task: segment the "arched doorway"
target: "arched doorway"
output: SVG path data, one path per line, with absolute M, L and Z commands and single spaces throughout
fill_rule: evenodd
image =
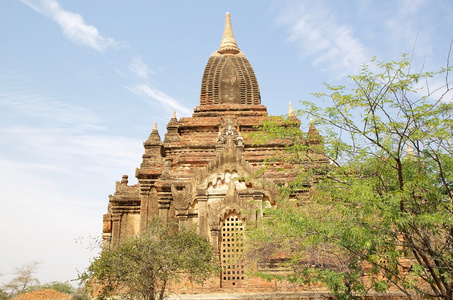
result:
M 241 286 L 245 278 L 245 268 L 242 260 L 244 237 L 244 223 L 237 213 L 233 213 L 226 216 L 221 227 L 220 251 L 221 265 L 222 269 L 221 278 L 221 287 L 236 287 Z

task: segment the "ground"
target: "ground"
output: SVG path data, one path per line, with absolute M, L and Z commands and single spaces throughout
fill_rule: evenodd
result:
M 49 289 L 42 289 L 44 290 L 40 290 L 23 294 L 13 299 L 16 300 L 66 300 L 71 299 L 71 296 Z

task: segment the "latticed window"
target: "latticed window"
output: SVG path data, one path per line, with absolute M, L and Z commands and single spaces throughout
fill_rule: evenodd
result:
M 220 249 L 222 272 L 221 279 L 222 287 L 240 286 L 245 278 L 245 268 L 242 259 L 244 236 L 244 224 L 237 214 L 231 214 L 225 218 L 221 231 L 221 242 Z

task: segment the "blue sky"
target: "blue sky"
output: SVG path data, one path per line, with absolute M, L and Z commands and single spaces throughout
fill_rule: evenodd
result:
M 414 53 L 413 65 L 419 67 L 424 63 L 426 71 L 445 67 L 450 43 L 453 38 L 453 3 L 449 0 L 350 0 L 284 1 L 270 0 L 248 1 L 212 1 L 2 0 L 0 4 L 0 163 L 0 273 L 6 274 L 0 280 L 5 282 L 14 268 L 33 261 L 42 261 L 37 276 L 42 282 L 73 280 L 97 252 L 89 250 L 89 238 L 102 235 L 102 215 L 107 211 L 108 195 L 114 193 L 114 182 L 126 174 L 130 176 L 130 183 L 135 183 L 134 174 L 141 161 L 143 150 L 142 142 L 147 138 L 156 120 L 162 138 L 174 109 L 178 117 L 189 116 L 198 104 L 201 79 L 205 65 L 211 53 L 218 49 L 223 31 L 225 12 L 230 11 L 234 32 L 238 45 L 252 64 L 260 85 L 262 100 L 271 115 L 287 114 L 289 101 L 296 110 L 298 100 L 311 100 L 310 93 L 323 91 L 322 82 L 345 84 L 347 75 L 358 73 L 360 65 L 375 56 L 382 60 L 397 60 L 402 52 Z M 309 122 L 302 117 L 303 127 Z

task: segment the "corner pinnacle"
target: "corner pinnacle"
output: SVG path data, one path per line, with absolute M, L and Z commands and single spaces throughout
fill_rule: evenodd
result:
M 154 122 L 154 125 L 152 130 L 146 142 L 144 143 L 145 147 L 155 145 L 161 145 L 162 143 L 160 139 L 160 136 L 157 127 L 157 122 Z
M 236 54 L 240 52 L 240 50 L 237 46 L 236 40 L 235 40 L 232 28 L 230 15 L 227 11 L 226 15 L 224 31 L 223 36 L 220 47 L 218 51 L 219 53 L 224 54 L 228 53 L 231 54 Z
M 410 156 L 414 156 L 414 151 L 411 145 L 410 144 L 409 140 L 407 143 L 407 155 Z
M 315 126 L 313 118 L 310 118 L 309 133 L 313 133 L 317 132 L 316 126 Z
M 289 116 L 293 115 L 294 113 L 291 102 L 289 102 L 289 106 L 288 113 Z

